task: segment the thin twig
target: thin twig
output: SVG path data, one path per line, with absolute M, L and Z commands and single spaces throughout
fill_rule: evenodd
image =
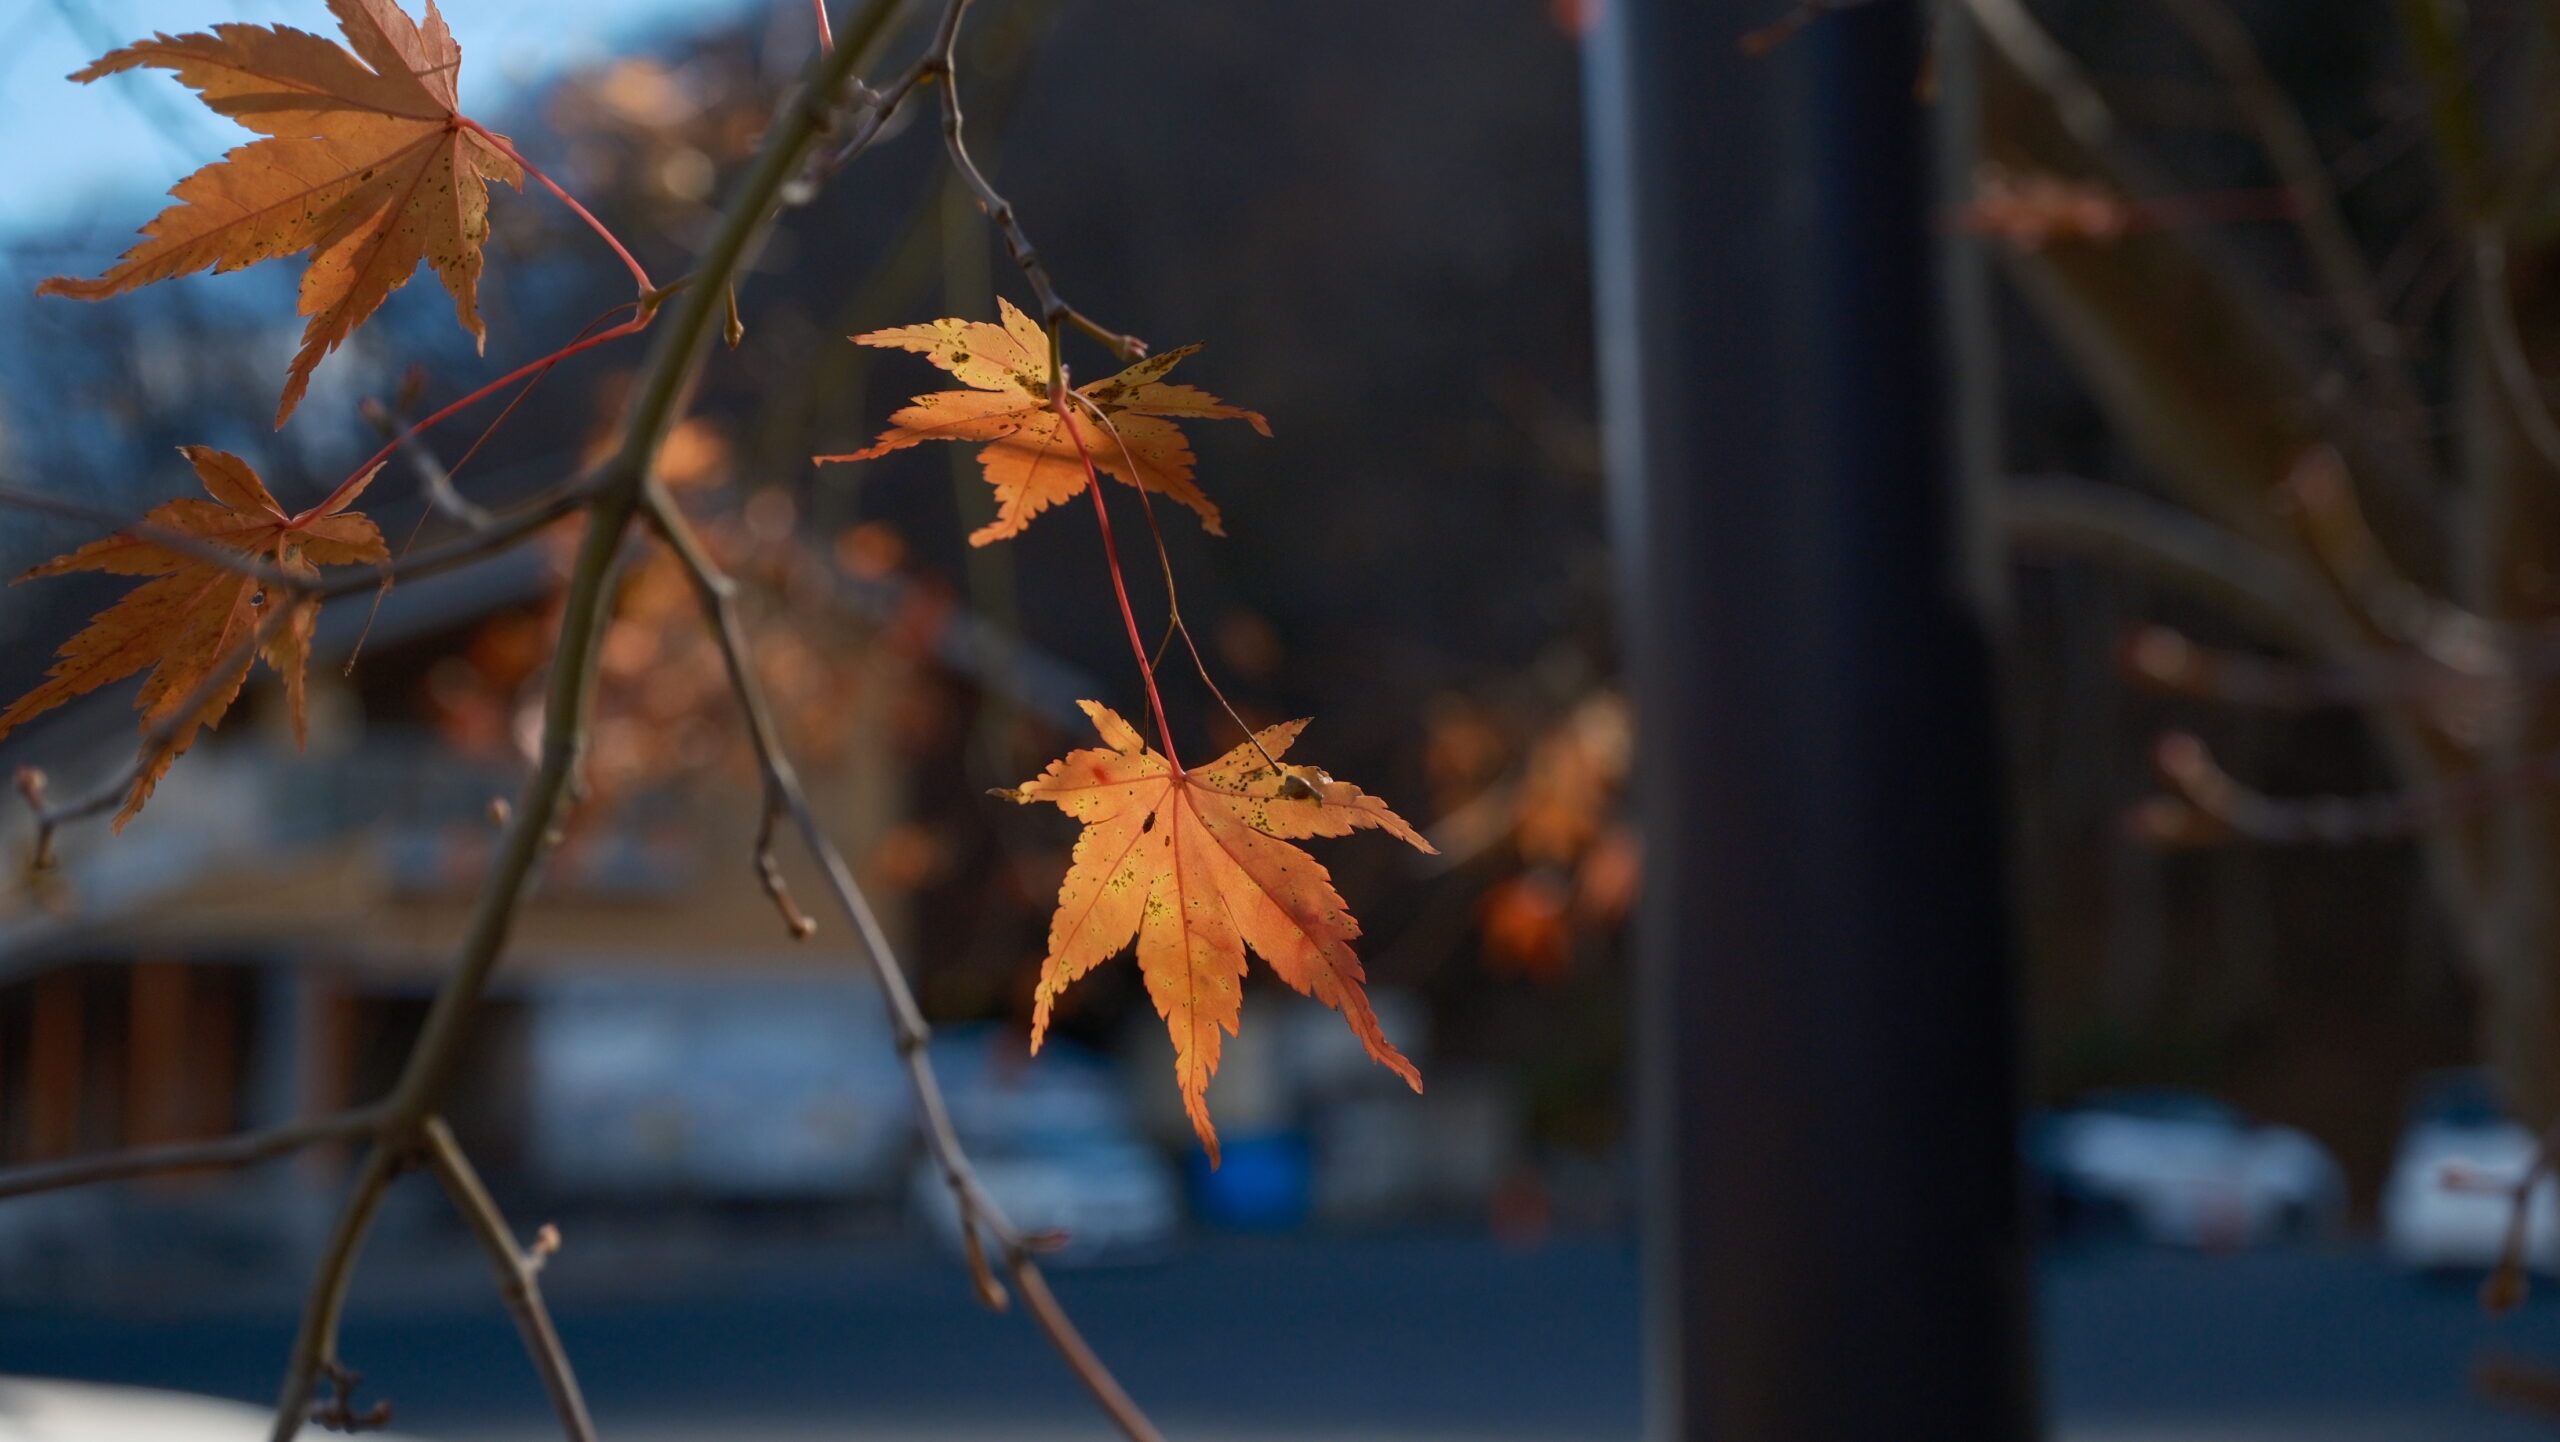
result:
M 775 848 L 776 833 L 781 822 L 790 812 L 789 796 L 767 775 L 759 824 L 753 850 L 755 864 L 762 886 L 782 917 L 787 931 L 796 939 L 805 939 L 815 933 L 817 923 L 798 907 L 783 875 Z
M 2189 842 L 2240 839 L 2275 844 L 2349 845 L 2408 838 L 2481 814 L 2514 794 L 2560 787 L 2560 750 L 2530 756 L 2509 765 L 2473 770 L 2432 785 L 2361 796 L 2276 797 L 2243 783 L 2217 763 L 2208 746 L 2192 733 L 2172 732 L 2154 745 L 2155 768 L 2176 794 L 2148 802 L 2135 813 L 2136 827 L 2154 840 Z
M 454 485 L 452 474 L 421 437 L 407 427 L 407 422 L 396 410 L 368 397 L 359 407 L 362 417 L 390 440 L 407 457 L 418 474 L 422 490 L 433 509 L 475 529 L 487 525 L 492 513 L 465 498 Z
M 2080 346 L 2111 406 L 2133 419 L 2149 457 L 2209 515 L 2254 530 L 2262 490 L 2274 474 L 2267 449 L 2301 444 L 2315 428 L 2355 439 L 2359 479 L 2389 495 L 2405 546 L 2414 554 L 2434 544 L 2443 468 L 2404 424 L 2388 424 L 2360 387 L 2330 384 L 2323 376 L 2330 359 L 2300 344 L 2276 297 L 2226 241 L 2207 228 L 2163 233 L 2103 264 L 2057 260 L 2021 262 L 2033 289 L 2047 287 L 2064 331 L 2085 340 L 2112 326 L 2109 344 Z M 2122 125 L 2087 72 L 2044 26 L 2027 0 L 1956 0 L 1979 30 L 2004 156 L 2076 176 L 2096 176 L 2138 203 L 2184 189 Z M 2127 285 L 2178 287 L 2187 297 L 2184 330 L 2158 325 Z M 2208 332 L 2221 370 L 2221 383 L 2202 386 L 2193 355 L 2197 335 Z M 2252 409 L 2244 397 L 2268 402 Z
M 422 1160 L 435 1170 L 500 1266 L 501 1284 L 574 1442 L 593 1434 L 530 1274 L 538 1259 L 520 1249 L 435 1112 L 457 1069 L 470 1018 L 500 961 L 539 861 L 555 842 L 589 734 L 589 709 L 624 539 L 644 514 L 685 560 L 703 599 L 767 778 L 769 811 L 758 863 L 770 868 L 770 829 L 788 814 L 865 949 L 887 1002 L 932 1153 L 958 1204 L 982 1296 L 1000 1306 L 1007 1295 L 977 1247 L 981 1233 L 996 1242 L 1029 1310 L 1112 1420 L 1135 1442 L 1162 1442 L 1057 1305 L 1035 1266 L 1041 1239 L 1025 1237 L 1003 1216 L 963 1154 L 927 1053 L 929 1032 L 878 920 L 792 772 L 750 662 L 728 579 L 709 561 L 654 478 L 658 455 L 682 408 L 731 281 L 837 119 L 840 98 L 899 8 L 896 0 L 867 0 L 805 87 L 776 117 L 704 255 L 702 268 L 650 352 L 613 457 L 596 475 L 461 539 L 354 579 L 325 582 L 283 576 L 277 612 L 482 556 L 573 510 L 588 512 L 549 673 L 537 767 L 518 798 L 453 966 L 440 985 L 392 1092 L 375 1107 L 267 1132 L 0 1174 L 0 1195 L 171 1167 L 238 1164 L 335 1137 L 371 1140 L 314 1272 L 278 1399 L 271 1442 L 291 1442 L 306 1421 L 373 1426 L 388 1418 L 387 1406 L 353 1410 L 354 1374 L 337 1354 L 339 1324 L 360 1251 L 393 1181 Z M 649 296 L 632 322 L 555 352 L 408 428 L 412 433 L 515 378 L 648 323 L 672 288 Z M 951 41 L 966 0 L 952 0 L 932 54 L 909 67 L 900 98 L 928 75 L 949 76 Z M 846 155 L 865 147 L 893 106 L 864 90 L 872 109 Z M 1050 315 L 1106 333 L 1061 308 Z M 23 787 L 45 813 L 40 784 Z M 180 714 L 202 708 L 190 695 Z
M 2335 185 L 2299 110 L 2264 67 L 2248 29 L 2218 0 L 2166 0 L 2167 8 L 2219 74 L 2272 168 L 2296 201 L 2294 218 L 2313 268 L 2383 404 L 2405 423 L 2423 423 L 2427 407 L 2395 327 L 2387 317 L 2373 273 L 2338 206 Z
M 592 484 L 571 484 L 528 508 L 499 517 L 481 530 L 396 562 L 362 569 L 357 575 L 326 582 L 278 571 L 249 560 L 244 553 L 214 547 L 206 559 L 256 579 L 285 594 L 252 633 L 231 644 L 188 695 L 145 727 L 135 758 L 73 800 L 57 803 L 49 799 L 43 774 L 28 767 L 20 772 L 18 790 L 29 806 L 37 828 L 32 854 L 34 866 L 44 870 L 55 864 L 54 842 L 61 827 L 114 809 L 173 740 L 252 664 L 295 609 L 380 586 L 394 579 L 434 573 L 489 555 L 588 503 Z M 121 531 L 162 545 L 161 527 L 116 518 L 80 505 L 0 485 L 0 504 L 22 504 L 100 519 Z
M 2007 543 L 2020 552 L 2079 556 L 2102 561 L 2208 601 L 2243 618 L 2268 635 L 2319 655 L 2347 654 L 2364 645 L 2313 569 L 2240 533 L 2129 488 L 2074 477 L 2042 476 L 2013 479 L 2002 491 L 1999 515 Z
M 354 1266 L 372 1222 L 401 1167 L 404 1149 L 393 1146 L 386 1133 L 370 1149 L 330 1234 L 304 1303 L 269 1442 L 292 1442 L 305 1422 L 312 1419 L 318 1387 L 324 1378 L 345 1373 L 336 1354 L 336 1336 Z
M 691 277 L 685 277 L 636 303 L 634 317 L 599 333 L 585 334 L 548 354 L 520 366 L 428 414 L 407 428 L 403 436 L 418 434 L 521 379 L 544 374 L 565 359 L 648 329 L 666 296 L 689 284 Z M 351 492 L 362 479 L 399 449 L 399 437 L 383 445 L 313 507 L 293 518 L 298 524 L 324 513 Z
M 786 753 L 756 672 L 736 604 L 734 582 L 716 565 L 662 489 L 651 489 L 648 516 L 687 570 L 718 647 L 770 793 L 781 796 L 808 852 L 818 862 L 839 908 L 857 935 L 888 1009 L 895 1042 L 918 1103 L 927 1150 L 954 1198 L 972 1274 L 982 1300 L 1000 1307 L 1006 1292 L 989 1271 L 977 1240 L 982 1232 L 998 1245 L 1026 1308 L 1109 1418 L 1134 1442 L 1163 1442 L 1160 1434 L 1086 1343 L 1040 1277 L 1033 1245 L 1009 1221 L 981 1184 L 954 1128 L 929 1056 L 930 1031 L 885 932 L 845 858 L 817 817 Z
M 269 606 L 259 625 L 225 651 L 181 700 L 147 721 L 134 761 L 76 801 L 57 805 L 48 801 L 41 772 L 22 773 L 19 789 L 34 814 L 37 830 L 33 851 L 34 864 L 41 870 L 54 864 L 54 840 L 60 826 L 103 813 L 133 793 L 134 787 L 179 744 L 180 738 L 205 721 L 205 713 L 238 688 L 260 654 L 302 606 L 317 604 L 304 598 L 286 597 Z
M 2560 470 L 2560 419 L 2556 421 L 2548 398 L 2534 372 L 2515 318 L 2513 293 L 2504 235 L 2493 221 L 2478 225 L 2474 239 L 2475 294 L 2484 336 L 2502 397 L 2519 428 L 2547 466 Z
M 2483 1283 L 2481 1297 L 2484 1310 L 2499 1316 L 2522 1304 L 2529 1290 L 2528 1253 L 2530 1244 L 2531 1200 L 2536 1189 L 2551 1176 L 2553 1170 L 2555 1133 L 2547 1130 L 2537 1141 L 2530 1165 L 2509 1190 L 2509 1214 L 2496 1266 Z
M 259 560 L 256 556 L 144 518 L 129 517 L 118 512 L 0 480 L 0 505 L 94 524 L 110 532 L 155 545 L 174 554 L 252 578 L 267 585 L 297 592 L 310 588 L 309 577 L 299 577 Z
M 1145 356 L 1148 346 L 1139 338 L 1107 329 L 1062 299 L 1011 203 L 994 189 L 967 150 L 955 55 L 958 33 L 971 0 L 948 0 L 934 42 L 942 85 L 943 135 L 953 166 L 1003 238 L 1010 256 L 1032 288 L 1040 306 L 1042 323 L 1053 330 L 1061 323 L 1070 324 L 1105 345 L 1126 360 Z
M 516 1322 L 526 1348 L 541 1377 L 568 1442 L 595 1442 L 595 1431 L 575 1375 L 546 1307 L 538 1282 L 541 1260 L 518 1244 L 506 1220 L 442 1117 L 430 1117 L 423 1126 L 426 1162 L 490 1256 L 501 1297 Z
M 2514 691 L 2516 682 L 2560 676 L 2560 625 L 2538 627 L 2532 644 L 2512 654 L 2512 669 L 2489 674 L 2451 667 L 2420 650 L 2379 650 L 2344 655 L 2324 663 L 2306 664 L 2205 645 L 2165 626 L 2144 624 L 2129 636 L 2122 650 L 2127 671 L 2138 680 L 2169 693 L 2253 709 L 2286 712 L 2440 701 L 2449 690 L 2476 693 L 2485 686 L 2501 692 Z
M 326 600 L 370 590 L 386 581 L 411 579 L 451 569 L 505 549 L 528 534 L 587 505 L 597 484 L 589 478 L 562 487 L 526 506 L 496 515 L 483 527 L 404 558 L 368 566 L 342 568 L 335 581 L 296 574 L 266 564 L 250 554 L 137 517 L 0 481 L 0 505 L 91 522 L 111 533 L 124 535 L 308 599 Z
M 356 1109 L 208 1141 L 171 1144 L 27 1165 L 0 1171 L 0 1199 L 97 1183 L 187 1171 L 237 1167 L 285 1156 L 315 1145 L 367 1134 L 381 1123 L 384 1112 L 379 1107 Z
M 626 416 L 621 444 L 592 489 L 587 527 L 571 574 L 548 683 L 539 763 L 513 808 L 512 822 L 474 909 L 457 961 L 439 988 L 387 1105 L 390 1112 L 346 1202 L 313 1282 L 280 1395 L 271 1442 L 290 1442 L 302 1426 L 321 1378 L 336 1367 L 336 1326 L 357 1253 L 392 1177 L 421 1143 L 419 1130 L 433 1113 L 459 1064 L 469 1019 L 501 957 L 538 861 L 548 851 L 588 734 L 588 709 L 623 539 L 649 491 L 655 464 L 721 313 L 721 296 L 819 138 L 828 131 L 836 95 L 866 58 L 896 8 L 896 0 L 868 0 L 843 43 L 817 66 L 809 84 L 777 115 L 703 255 L 701 269 L 658 336 Z

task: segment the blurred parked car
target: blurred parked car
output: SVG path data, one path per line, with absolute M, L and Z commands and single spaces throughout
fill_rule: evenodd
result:
M 2059 1231 L 2121 1230 L 2156 1244 L 2224 1250 L 2324 1235 L 2337 1228 L 2346 1206 L 2343 1173 L 2322 1146 L 2300 1130 L 2254 1121 L 2216 1098 L 2186 1089 L 2154 1088 L 2096 1092 L 2071 1109 L 2037 1118 L 2028 1128 L 2029 1159 Z
M 1052 1038 L 1037 1057 L 1026 1055 L 1018 1032 L 978 1026 L 939 1035 L 930 1048 L 954 1127 L 988 1193 L 1021 1232 L 1058 1232 L 1065 1240 L 1047 1259 L 1072 1264 L 1146 1260 L 1167 1253 L 1178 1234 L 1182 1218 L 1179 1180 L 1165 1156 L 1143 1138 L 1116 1073 L 1102 1057 Z M 935 1237 L 957 1254 L 963 1245 L 958 1206 L 931 1154 L 919 1154 L 910 1176 L 910 1203 Z
M 2415 1089 L 2407 1123 L 2382 1197 L 2381 1216 L 2385 1251 L 2400 1265 L 2423 1269 L 2487 1269 L 2500 1261 L 2514 1217 L 2513 1189 L 2534 1165 L 2538 1144 L 2531 1132 L 2505 1115 L 2484 1075 L 2467 1070 L 2431 1074 Z M 2524 1259 L 2536 1270 L 2560 1275 L 2560 1187 L 2546 1174 L 2533 1189 L 2528 1200 Z

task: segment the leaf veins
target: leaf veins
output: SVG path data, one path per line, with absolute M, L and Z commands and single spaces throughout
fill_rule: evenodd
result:
M 1435 848 L 1379 799 L 1310 767 L 1271 768 L 1307 725 L 1304 719 L 1270 727 L 1210 765 L 1177 773 L 1124 719 L 1096 702 L 1081 702 L 1109 748 L 1077 750 L 1007 796 L 1019 802 L 1049 801 L 1084 824 L 1052 921 L 1047 955 L 1036 992 L 1031 1046 L 1039 1048 L 1057 998 L 1066 987 L 1134 940 L 1143 979 L 1175 1045 L 1177 1080 L 1191 1121 L 1214 1165 L 1220 1151 L 1205 1099 L 1226 1035 L 1237 1033 L 1248 945 L 1290 986 L 1340 1011 L 1372 1057 L 1420 1091 L 1419 1072 L 1386 1038 L 1364 992 L 1365 973 L 1350 944 L 1361 932 L 1323 866 L 1289 840 L 1377 827 L 1427 853 Z
M 475 296 L 487 231 L 487 181 L 494 179 L 522 188 L 523 173 L 499 140 L 459 115 L 456 82 L 461 51 L 432 0 L 422 27 L 390 0 L 328 0 L 354 53 L 321 36 L 284 26 L 224 24 L 207 34 L 161 35 L 109 53 L 70 77 L 85 82 L 144 66 L 170 69 L 214 110 L 265 136 L 192 173 L 173 188 L 175 203 L 143 227 L 144 239 L 94 281 L 54 276 L 38 292 L 94 300 L 207 267 L 221 273 L 307 250 L 315 252 L 300 281 L 298 312 L 307 318 L 300 348 L 291 364 L 276 418 L 279 428 L 296 407 L 315 367 L 427 260 L 453 297 L 461 326 L 486 342 Z
M 1130 484 L 1173 498 L 1196 512 L 1209 533 L 1224 535 L 1219 511 L 1193 481 L 1195 457 L 1175 419 L 1243 419 L 1268 437 L 1267 419 L 1191 386 L 1162 383 L 1162 376 L 1200 347 L 1187 346 L 1144 358 L 1109 378 L 1074 390 L 1083 403 L 1070 405 L 1071 436 L 1048 396 L 1049 338 L 1040 325 L 1008 301 L 1000 300 L 1001 325 L 952 318 L 854 336 L 858 344 L 917 351 L 973 388 L 921 395 L 891 416 L 891 426 L 869 447 L 854 453 L 814 457 L 818 463 L 863 461 L 928 441 L 985 441 L 979 460 L 999 499 L 998 518 L 969 537 L 978 547 L 1020 534 L 1038 512 L 1083 492 L 1087 479 L 1076 441 L 1097 468 Z

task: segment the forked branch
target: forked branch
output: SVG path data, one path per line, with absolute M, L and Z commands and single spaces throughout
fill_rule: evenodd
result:
M 2173 792 L 2138 806 L 2131 817 L 2134 828 L 2148 839 L 2169 844 L 2204 844 L 2231 838 L 2277 844 L 2349 845 L 2411 837 L 2482 814 L 2514 794 L 2560 787 L 2560 752 L 2544 752 L 2509 764 L 2463 773 L 2434 784 L 2369 795 L 2277 797 L 2241 781 L 2222 766 L 2205 743 L 2191 733 L 2173 732 L 2155 744 L 2154 766 Z
M 548 1253 L 539 1243 L 534 1251 L 519 1245 L 506 1220 L 442 1118 L 432 1116 L 423 1127 L 427 1164 L 490 1257 L 501 1297 L 516 1322 L 528 1354 L 533 1358 L 568 1442 L 595 1442 L 595 1431 L 576 1377 L 548 1312 L 537 1278 Z M 556 1233 L 545 1230 L 544 1239 L 556 1239 Z
M 663 490 L 651 488 L 649 518 L 686 569 L 721 655 L 770 799 L 777 799 L 822 872 L 839 910 L 857 937 L 885 1001 L 898 1053 L 908 1074 L 920 1113 L 927 1150 L 954 1200 L 975 1286 L 984 1302 L 1003 1307 L 1007 1292 L 991 1272 L 978 1240 L 982 1234 L 995 1242 L 1026 1308 L 1101 1408 L 1132 1442 L 1162 1442 L 1162 1436 L 1090 1348 L 1057 1302 L 1038 1271 L 1034 1241 L 1020 1233 L 984 1189 L 957 1135 L 929 1056 L 930 1031 L 884 930 L 842 853 L 817 817 L 784 747 L 757 673 L 736 601 L 736 585 L 710 556 Z M 770 857 L 758 855 L 760 874 Z
M 0 1171 L 0 1199 L 99 1183 L 192 1171 L 239 1167 L 286 1156 L 310 1147 L 367 1135 L 379 1126 L 384 1116 L 381 1108 L 363 1108 L 207 1141 L 171 1144 L 28 1165 Z
M 1015 1292 L 1112 1420 L 1135 1442 L 1162 1439 L 1097 1359 L 1052 1296 L 1035 1263 L 1042 1239 L 1020 1234 L 990 1198 L 962 1150 L 928 1057 L 928 1030 L 879 922 L 791 769 L 750 661 L 730 582 L 703 551 L 654 478 L 660 451 L 682 408 L 744 263 L 798 181 L 831 168 L 812 164 L 821 142 L 839 139 L 849 93 L 865 108 L 834 159 L 857 155 L 919 83 L 951 79 L 954 39 L 968 0 L 948 0 L 930 46 L 887 91 L 872 91 L 855 79 L 901 8 L 897 0 L 863 0 L 772 124 L 689 281 L 646 293 L 632 322 L 588 337 L 452 404 L 403 435 L 575 352 L 648 326 L 671 301 L 626 413 L 619 447 L 593 476 L 407 561 L 331 581 L 257 573 L 286 599 L 274 613 L 487 556 L 570 512 L 586 512 L 548 679 L 536 769 L 522 789 L 461 943 L 390 1094 L 368 1108 L 226 1139 L 0 1172 L 0 1196 L 191 1167 L 241 1165 L 330 1140 L 369 1143 L 317 1263 L 279 1394 L 271 1442 L 291 1442 L 307 1420 L 372 1426 L 384 1413 L 352 1406 L 353 1376 L 338 1353 L 338 1329 L 357 1259 L 391 1185 L 412 1167 L 432 1170 L 492 1258 L 504 1296 L 571 1442 L 591 1442 L 593 1428 L 535 1281 L 541 1254 L 519 1244 L 437 1112 L 457 1070 L 471 1017 L 501 959 L 540 861 L 556 843 L 587 743 L 597 666 L 621 560 L 633 523 L 645 517 L 684 558 L 719 642 L 766 780 L 766 810 L 756 863 L 783 913 L 803 925 L 772 860 L 773 831 L 786 816 L 821 867 L 883 990 L 931 1153 L 957 1202 L 982 1298 L 1002 1306 L 1007 1292 L 977 1248 L 982 1235 L 995 1242 Z M 1104 331 L 1059 302 L 1009 211 L 965 157 L 956 100 L 945 98 L 946 139 L 1038 290 L 1051 321 L 1077 324 L 1130 355 L 1143 350 L 1134 340 Z M 24 785 L 45 834 L 91 805 L 90 798 L 55 807 L 32 780 Z M 87 508 L 0 488 L 0 500 L 82 515 Z M 220 676 L 249 663 L 263 634 L 215 666 Z M 243 571 L 257 564 L 229 555 L 210 559 Z M 201 708 L 190 695 L 179 714 Z

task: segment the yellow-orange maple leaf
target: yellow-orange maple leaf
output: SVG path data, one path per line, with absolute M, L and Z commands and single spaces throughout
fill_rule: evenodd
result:
M 297 607 L 270 630 L 262 654 L 283 679 L 298 741 L 304 728 L 304 676 L 318 610 L 310 601 L 271 594 L 258 578 L 152 539 L 155 532 L 180 533 L 208 546 L 240 552 L 293 575 L 313 575 L 319 564 L 379 563 L 389 559 L 383 538 L 372 520 L 344 509 L 370 482 L 372 471 L 315 514 L 289 518 L 246 463 L 227 453 L 201 446 L 181 448 L 213 500 L 175 499 L 145 514 L 151 531 L 111 536 L 35 567 L 16 580 L 84 571 L 149 578 L 62 645 L 45 681 L 0 713 L 0 734 L 70 700 L 150 667 L 137 701 L 146 734 L 169 720 L 228 661 L 237 669 L 148 756 L 115 823 L 118 829 L 140 809 L 176 757 L 187 750 L 199 728 L 217 725 L 240 691 L 249 669 L 233 652 L 259 631 L 278 604 Z
M 220 24 L 210 34 L 160 35 L 105 55 L 70 78 L 85 82 L 139 67 L 166 67 L 216 111 L 265 136 L 180 180 L 171 193 L 179 200 L 142 228 L 146 237 L 98 279 L 49 278 L 39 292 L 94 300 L 198 269 L 228 271 L 309 249 L 315 253 L 300 282 L 299 313 L 309 318 L 280 401 L 277 426 L 293 412 L 315 367 L 427 260 L 452 294 L 463 329 L 485 341 L 475 297 L 487 227 L 487 181 L 496 179 L 522 188 L 522 171 L 497 139 L 461 118 L 455 86 L 461 51 L 432 0 L 421 27 L 390 0 L 328 0 L 354 53 L 321 36 L 284 26 Z
M 1121 717 L 1095 702 L 1080 702 L 1110 748 L 1077 750 L 1007 796 L 1021 802 L 1050 801 L 1084 824 L 1050 929 L 1049 950 L 1036 991 L 1031 1046 L 1039 1048 L 1056 998 L 1067 986 L 1134 940 L 1148 994 L 1170 1030 L 1185 1108 L 1214 1165 L 1219 1147 L 1205 1099 L 1226 1035 L 1237 1031 L 1248 945 L 1291 987 L 1341 1011 L 1372 1057 L 1420 1091 L 1417 1069 L 1386 1038 L 1363 990 L 1365 974 L 1350 944 L 1361 932 L 1323 866 L 1288 840 L 1379 828 L 1428 853 L 1435 848 L 1379 799 L 1310 767 L 1272 767 L 1307 724 L 1303 719 L 1271 727 L 1210 765 L 1178 772 Z
M 1266 418 L 1187 385 L 1164 384 L 1161 378 L 1199 346 L 1187 346 L 1144 358 L 1107 379 L 1074 389 L 1068 408 L 1073 435 L 1063 426 L 1049 395 L 1048 337 L 1040 325 L 1008 301 L 1000 301 L 1001 325 L 950 318 L 853 337 L 858 344 L 917 351 L 973 388 L 921 395 L 891 416 L 891 427 L 861 452 L 814 457 L 818 463 L 862 461 L 928 441 L 986 441 L 979 458 L 999 501 L 998 519 L 970 535 L 974 546 L 1018 535 L 1038 512 L 1083 492 L 1087 474 L 1076 441 L 1096 467 L 1128 483 L 1171 497 L 1197 512 L 1209 532 L 1223 535 L 1219 511 L 1193 481 L 1195 458 L 1175 418 L 1247 420 L 1261 435 L 1271 435 Z

